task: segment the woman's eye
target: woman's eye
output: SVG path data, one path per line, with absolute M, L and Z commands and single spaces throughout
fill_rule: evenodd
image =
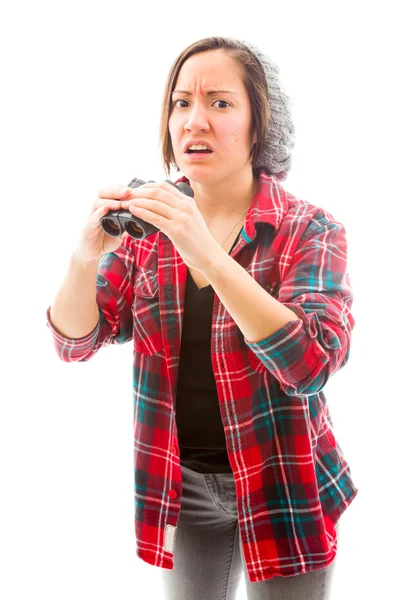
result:
M 220 100 L 216 100 L 214 103 L 214 104 L 218 102 L 225 104 L 229 106 L 230 106 L 228 102 L 226 101 Z M 187 104 L 187 101 L 181 99 L 176 101 L 175 106 L 180 102 L 186 102 Z M 184 107 L 179 106 L 177 107 L 180 108 L 186 108 L 183 106 Z
M 229 106 L 230 106 L 228 102 L 220 100 L 218 100 L 214 102 L 220 102 L 228 105 Z

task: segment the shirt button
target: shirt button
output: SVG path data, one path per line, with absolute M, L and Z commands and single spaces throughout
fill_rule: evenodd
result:
M 168 496 L 173 499 L 177 498 L 177 494 L 176 490 L 172 489 L 170 491 L 169 489 Z
M 176 445 L 172 445 L 171 450 L 172 454 L 176 454 L 175 455 L 177 454 L 177 449 Z

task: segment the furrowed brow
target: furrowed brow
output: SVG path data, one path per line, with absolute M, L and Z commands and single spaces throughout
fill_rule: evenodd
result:
M 238 95 L 238 94 L 232 91 L 226 90 L 208 90 L 206 94 L 207 96 L 216 95 L 221 93 Z M 189 96 L 193 95 L 188 91 L 186 90 L 173 90 L 172 95 L 179 93 Z

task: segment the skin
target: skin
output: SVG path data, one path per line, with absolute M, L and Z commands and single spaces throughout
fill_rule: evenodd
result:
M 252 146 L 257 141 L 255 134 L 251 137 L 251 112 L 249 96 L 243 83 L 238 65 L 221 49 L 198 53 L 190 57 L 182 66 L 174 90 L 188 90 L 192 95 L 177 93 L 172 95 L 173 106 L 169 121 L 169 130 L 176 163 L 181 171 L 190 181 L 198 208 L 208 226 L 232 222 L 240 216 L 251 205 L 259 183 L 253 175 L 249 157 Z M 184 144 L 191 139 L 208 141 L 215 150 L 207 161 L 190 161 L 184 153 Z M 221 93 L 211 96 L 205 96 L 208 89 L 229 90 L 236 94 Z

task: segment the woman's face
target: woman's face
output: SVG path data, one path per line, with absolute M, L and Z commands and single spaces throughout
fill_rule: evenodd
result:
M 221 49 L 194 54 L 182 66 L 172 94 L 172 107 L 169 122 L 169 128 L 176 164 L 188 179 L 199 182 L 207 182 L 226 179 L 231 173 L 235 176 L 242 170 L 246 168 L 252 169 L 248 159 L 257 136 L 250 136 L 251 118 L 251 110 L 249 98 L 236 63 Z M 193 140 L 203 140 L 211 145 L 214 151 L 203 160 L 190 158 L 184 151 L 185 144 Z M 212 90 L 228 90 L 210 95 L 206 93 Z M 174 91 L 182 89 L 185 93 Z

